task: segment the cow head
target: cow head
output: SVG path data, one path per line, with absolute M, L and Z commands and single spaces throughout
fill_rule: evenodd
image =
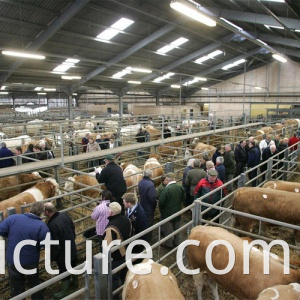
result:
M 52 178 L 48 178 L 44 181 L 46 182 L 50 182 L 52 184 L 55 196 L 56 195 L 60 195 L 61 193 L 61 191 L 59 189 L 59 185 L 55 179 Z
M 69 177 L 68 179 L 69 180 L 65 182 L 65 186 L 64 187 L 65 191 L 69 192 L 74 190 L 74 186 L 75 180 L 73 177 Z
M 154 158 L 158 160 L 160 157 L 160 155 L 153 153 L 149 155 L 149 158 Z
M 123 171 L 124 171 L 129 164 L 127 163 L 121 163 L 120 166 Z
M 32 176 L 33 174 L 34 176 L 42 178 L 39 173 L 40 172 L 32 172 Z

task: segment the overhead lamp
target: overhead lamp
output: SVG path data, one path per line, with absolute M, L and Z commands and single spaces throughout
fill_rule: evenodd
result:
M 130 69 L 135 72 L 146 73 L 152 73 L 152 70 L 143 68 L 139 68 L 133 67 Z
M 71 95 L 76 96 L 77 96 L 77 93 L 74 93 Z
M 300 29 L 295 29 L 295 32 L 300 32 Z
M 8 86 L 3 86 L 2 85 L 1 90 L 5 90 L 7 87 Z
M 40 92 L 42 93 L 36 93 L 39 95 L 46 95 L 48 93 L 44 93 Z
M 127 81 L 128 83 L 133 84 L 141 84 L 141 81 Z
M 195 83 L 199 81 L 207 81 L 207 79 L 205 78 L 195 77 L 195 78 L 191 80 L 186 82 L 182 85 L 187 86 L 188 86 Z
M 158 54 L 162 54 L 162 55 L 187 42 L 189 40 L 183 37 L 181 37 L 179 38 L 167 45 L 161 48 L 156 51 Z
M 218 55 L 222 54 L 223 52 L 221 50 L 217 50 L 205 56 L 201 57 L 195 61 L 195 63 L 200 64 L 205 61 L 213 58 Z
M 285 0 L 258 0 L 260 1 L 273 2 L 281 3 L 285 3 Z
M 222 17 L 220 19 L 222 20 L 231 26 L 239 30 L 239 31 L 243 31 L 243 28 L 240 27 L 231 22 L 226 19 Z
M 207 90 L 205 91 L 209 90 L 209 88 L 203 87 L 201 87 L 201 90 Z
M 59 65 L 55 68 L 53 69 L 52 73 L 62 74 L 68 70 L 70 68 L 75 66 L 75 64 L 76 64 L 80 61 L 79 59 L 69 58 L 67 59 L 63 62 L 63 63 Z
M 241 59 L 233 63 L 227 65 L 222 68 L 223 70 L 227 70 L 228 69 L 236 66 L 245 62 L 247 61 L 245 59 Z
M 258 86 L 255 86 L 254 89 L 259 90 L 263 89 L 262 88 Z
M 82 78 L 79 76 L 62 76 L 60 77 L 64 80 L 78 80 Z
M 42 90 L 47 91 L 56 91 L 56 88 L 45 88 Z
M 0 92 L 0 95 L 7 95 L 9 93 L 7 92 Z
M 3 56 L 4 55 L 18 57 L 23 58 L 40 59 L 40 60 L 45 59 L 45 56 L 29 53 L 24 52 L 8 51 L 2 51 Z
M 280 55 L 278 54 L 273 54 L 272 57 L 279 61 L 283 63 L 287 62 L 287 59 L 286 59 Z
M 37 87 L 33 90 L 38 91 L 40 91 L 44 88 L 42 87 Z
M 212 27 L 216 26 L 216 22 L 201 12 L 199 8 L 200 6 L 199 4 L 195 2 L 190 0 L 188 1 L 179 0 L 175 0 L 170 3 L 171 8 L 172 8 L 185 15 L 191 18 L 208 26 Z
M 179 85 L 171 85 L 171 88 L 180 89 L 182 87 Z
M 172 72 L 170 72 L 153 80 L 153 82 L 158 83 L 163 80 L 168 79 L 172 76 L 176 74 Z

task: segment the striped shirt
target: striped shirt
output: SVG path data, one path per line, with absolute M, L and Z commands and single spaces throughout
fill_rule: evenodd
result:
M 91 218 L 96 221 L 96 229 L 97 235 L 103 235 L 106 227 L 108 223 L 109 222 L 107 218 L 108 218 L 110 214 L 109 209 L 107 206 L 108 202 L 109 203 L 111 202 L 108 200 L 103 200 L 93 211 L 91 215 Z

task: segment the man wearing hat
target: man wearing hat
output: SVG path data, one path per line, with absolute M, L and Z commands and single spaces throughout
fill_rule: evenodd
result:
M 106 165 L 104 169 L 102 170 L 100 174 L 99 173 L 99 169 L 96 169 L 96 178 L 99 183 L 103 183 L 105 184 L 107 189 L 111 192 L 113 197 L 113 201 L 114 201 L 118 202 L 121 206 L 123 211 L 125 210 L 124 209 L 122 197 L 124 193 L 125 193 L 127 189 L 125 179 L 124 179 L 122 170 L 119 165 L 117 165 L 114 161 L 114 156 L 110 154 L 106 156 L 104 160 Z
M 196 187 L 194 191 L 195 199 L 196 199 L 205 195 L 219 187 L 223 185 L 222 181 L 221 180 L 217 178 L 218 174 L 218 172 L 214 169 L 212 168 L 207 171 L 207 177 L 204 178 L 200 180 Z M 207 197 L 202 200 L 203 202 L 211 204 L 214 204 L 224 197 L 226 195 L 226 191 L 225 187 L 221 189 Z M 205 219 L 209 218 L 213 218 L 217 215 L 218 215 L 220 211 L 216 209 L 212 209 L 206 213 L 201 217 Z M 202 205 L 201 210 L 202 212 L 208 208 Z M 220 220 L 215 220 L 216 223 Z

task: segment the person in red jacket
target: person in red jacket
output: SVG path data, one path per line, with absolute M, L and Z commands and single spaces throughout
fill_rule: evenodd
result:
M 295 145 L 292 149 L 293 151 L 297 150 L 297 145 L 294 144 L 296 144 L 300 141 L 299 138 L 298 139 L 296 132 L 293 136 L 293 137 L 290 138 L 288 144 L 289 147 L 293 145 Z
M 195 199 L 196 199 L 205 195 L 219 187 L 223 185 L 223 184 L 221 180 L 217 178 L 218 174 L 218 172 L 214 169 L 209 169 L 207 172 L 207 177 L 200 180 L 196 187 L 194 191 Z M 224 188 L 217 191 L 203 199 L 202 201 L 206 203 L 213 204 L 214 204 L 224 197 L 226 195 L 226 191 L 225 186 Z M 216 209 L 212 209 L 205 213 L 202 217 L 202 218 L 207 219 L 207 218 L 211 219 L 215 217 L 219 214 L 220 211 Z M 209 207 L 202 206 L 200 211 L 204 211 Z M 219 222 L 218 218 L 215 222 Z

